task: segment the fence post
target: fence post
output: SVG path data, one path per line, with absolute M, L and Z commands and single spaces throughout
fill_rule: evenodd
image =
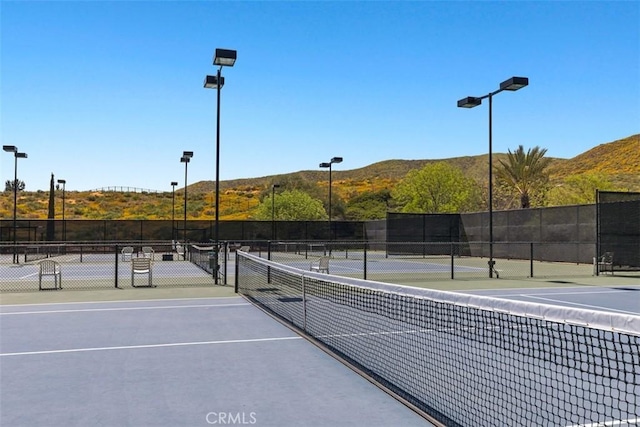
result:
M 363 255 L 363 264 L 364 280 L 367 280 L 367 242 L 364 242 Z
M 451 268 L 451 278 L 453 281 L 454 277 L 454 243 L 452 242 L 451 241 L 450 246 Z
M 534 243 L 532 242 L 530 242 L 530 277 L 533 278 L 534 276 L 533 257 L 533 253 Z
M 118 265 L 119 261 L 118 252 L 118 244 L 116 244 L 115 247 L 115 288 L 118 288 Z
M 224 251 L 225 255 L 224 266 L 224 285 L 228 284 L 227 276 L 228 268 L 228 254 L 230 249 L 228 240 L 227 242 L 226 240 L 224 243 Z

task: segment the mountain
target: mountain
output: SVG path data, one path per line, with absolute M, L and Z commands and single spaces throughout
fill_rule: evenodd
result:
M 549 169 L 551 180 L 560 180 L 566 176 L 587 173 L 597 173 L 605 175 L 615 186 L 633 191 L 640 191 L 640 133 L 623 139 L 599 145 L 571 159 L 552 158 Z M 380 180 L 392 183 L 399 181 L 411 170 L 419 169 L 430 163 L 444 161 L 464 171 L 467 176 L 481 182 L 487 179 L 488 153 L 487 155 L 469 156 L 435 160 L 401 160 L 397 159 L 378 162 L 361 168 L 350 170 L 334 170 L 331 175 L 336 186 L 347 184 L 355 185 L 359 182 Z M 220 190 L 245 189 L 262 189 L 283 180 L 299 179 L 312 182 L 320 182 L 327 181 L 327 172 L 322 170 L 316 171 L 303 171 L 263 177 L 220 181 Z M 204 192 L 215 191 L 215 181 L 202 181 L 189 186 L 189 191 Z M 493 153 L 494 164 L 507 157 L 505 153 Z
M 626 138 L 599 145 L 571 159 L 552 158 L 549 169 L 551 181 L 559 186 L 567 176 L 581 174 L 599 174 L 612 183 L 616 189 L 640 192 L 640 133 Z M 173 207 L 172 192 L 139 192 L 131 191 L 66 191 L 66 219 L 171 219 Z M 347 204 L 354 197 L 366 191 L 378 191 L 391 188 L 410 171 L 418 169 L 430 163 L 446 162 L 462 170 L 469 177 L 486 186 L 488 155 L 479 155 L 437 160 L 386 160 L 353 170 L 337 170 L 332 172 L 334 194 L 339 195 Z M 269 192 L 273 183 L 285 183 L 288 188 L 298 187 L 323 199 L 328 182 L 327 170 L 316 170 L 262 177 L 220 181 L 220 219 L 246 219 L 259 204 L 262 196 Z M 189 218 L 210 219 L 214 217 L 214 204 L 215 181 L 202 181 L 189 186 Z M 47 219 L 48 191 L 29 192 L 19 192 L 17 211 L 19 219 Z M 7 220 L 13 217 L 13 192 L 5 191 L 0 194 L 0 218 Z M 60 192 L 56 196 L 56 211 L 60 217 Z M 494 163 L 507 156 L 503 153 L 494 153 Z M 178 201 L 176 215 L 182 215 L 182 210 Z M 177 191 L 176 196 L 181 201 Z

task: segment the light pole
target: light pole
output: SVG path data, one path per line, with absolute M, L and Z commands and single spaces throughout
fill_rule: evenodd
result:
M 280 185 L 278 184 L 273 184 L 272 187 L 272 240 L 275 240 L 275 230 L 276 232 L 275 225 L 275 189 L 280 187 Z
M 217 109 L 216 132 L 216 166 L 215 189 L 215 217 L 214 240 L 214 250 L 216 254 L 219 252 L 219 171 L 220 149 L 220 99 L 221 89 L 224 84 L 224 79 L 221 75 L 221 69 L 225 66 L 234 66 L 237 56 L 237 51 L 233 50 L 216 48 L 212 64 L 218 66 L 217 72 L 216 76 L 206 75 L 204 83 L 204 88 L 217 89 Z M 218 276 L 217 272 L 218 266 L 216 255 L 216 263 L 214 269 L 214 283 L 218 285 Z
M 18 185 L 17 172 L 17 162 L 18 158 L 27 158 L 27 154 L 22 152 L 18 152 L 18 147 L 10 145 L 3 145 L 3 151 L 10 152 L 14 153 L 14 174 L 13 189 L 14 193 L 13 216 L 13 235 L 14 239 L 13 256 L 13 263 L 19 263 L 17 252 L 17 189 Z
M 180 162 L 185 163 L 185 176 L 184 199 L 184 212 L 183 235 L 184 247 L 186 251 L 187 245 L 186 235 L 187 223 L 187 174 L 188 164 L 194 153 L 191 151 L 183 151 L 183 155 L 180 159 Z
M 67 242 L 66 241 L 66 231 L 65 210 L 65 198 L 66 180 L 64 179 L 58 179 L 56 183 L 64 185 L 63 186 L 63 205 L 62 210 L 63 230 L 63 241 Z
M 333 157 L 330 162 L 326 162 L 320 163 L 319 167 L 324 168 L 329 168 L 329 199 L 328 203 L 329 217 L 328 226 L 329 224 L 329 241 L 333 240 L 332 239 L 331 219 L 332 217 L 332 164 L 337 163 L 341 163 L 344 159 L 341 157 Z
M 495 263 L 493 259 L 493 194 L 492 171 L 492 100 L 493 96 L 503 91 L 516 91 L 528 85 L 528 77 L 513 77 L 501 83 L 499 89 L 481 97 L 469 97 L 462 99 L 457 102 L 457 106 L 463 108 L 472 108 L 480 105 L 483 99 L 489 98 L 489 188 L 489 202 L 488 200 L 489 216 L 489 277 L 493 279 L 493 273 L 495 269 Z
M 172 241 L 173 243 L 176 239 L 175 232 L 175 188 L 178 184 L 178 182 L 173 181 L 171 182 L 172 190 Z

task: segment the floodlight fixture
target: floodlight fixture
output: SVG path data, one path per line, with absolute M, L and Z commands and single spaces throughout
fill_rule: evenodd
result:
M 19 263 L 19 257 L 17 251 L 17 198 L 18 176 L 17 174 L 18 158 L 27 158 L 27 154 L 23 152 L 18 152 L 18 147 L 13 145 L 3 145 L 3 150 L 6 152 L 12 152 L 14 155 L 14 170 L 13 191 L 14 195 L 13 206 L 13 239 L 14 243 L 13 248 L 13 263 Z
M 328 212 L 328 216 L 329 238 L 330 242 L 332 238 L 332 225 L 331 221 L 332 211 L 332 164 L 337 163 L 341 163 L 344 159 L 341 157 L 334 157 L 328 162 L 323 162 L 319 164 L 319 168 L 329 168 L 329 189 Z
M 213 65 L 222 66 L 234 66 L 237 58 L 237 50 L 224 49 L 216 48 L 215 53 L 213 61 Z
M 515 76 L 505 81 L 500 84 L 500 90 L 515 91 L 520 89 L 528 85 L 528 78 L 524 77 L 515 77 Z
M 457 106 L 463 108 L 472 108 L 482 104 L 482 100 L 481 98 L 473 97 L 467 97 L 458 101 Z
M 224 77 L 221 76 L 219 80 L 217 76 L 206 75 L 203 86 L 204 88 L 215 89 L 222 88 L 224 85 Z
M 493 96 L 503 91 L 516 91 L 528 85 L 529 81 L 527 77 L 516 77 L 514 76 L 500 83 L 499 89 L 480 97 L 467 97 L 458 101 L 457 106 L 463 108 L 472 108 L 481 104 L 483 99 L 489 98 L 489 157 L 488 184 L 488 196 L 489 226 L 489 277 L 493 278 L 494 271 L 498 277 L 493 254 L 493 245 L 494 241 L 493 234 L 493 179 L 492 170 L 493 166 L 492 153 L 492 102 Z

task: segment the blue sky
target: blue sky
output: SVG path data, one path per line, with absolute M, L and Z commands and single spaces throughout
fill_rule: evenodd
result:
M 67 190 L 86 190 L 117 185 L 171 191 L 170 181 L 184 185 L 184 164 L 178 162 L 184 150 L 195 151 L 188 169 L 188 183 L 215 179 L 216 91 L 203 89 L 204 75 L 216 73 L 212 60 L 215 48 L 236 49 L 239 55 L 235 66 L 222 69 L 226 84 L 222 90 L 220 180 L 258 177 L 314 169 L 336 155 L 345 159 L 334 171 L 355 169 L 388 159 L 439 159 L 488 153 L 488 104 L 471 109 L 456 108 L 457 99 L 488 94 L 511 76 L 528 76 L 531 85 L 517 92 L 502 92 L 493 99 L 493 151 L 498 152 L 538 146 L 548 149 L 548 157 L 571 158 L 598 145 L 640 133 L 640 1 L 500 1 L 420 1 L 298 2 L 288 1 L 0 1 L 0 6 L 1 42 L 0 61 L 0 136 L 3 145 L 16 145 L 30 157 L 18 161 L 18 176 L 31 191 L 48 189 L 51 172 L 67 181 Z M 14 178 L 14 159 L 9 153 L 0 152 L 1 182 Z

